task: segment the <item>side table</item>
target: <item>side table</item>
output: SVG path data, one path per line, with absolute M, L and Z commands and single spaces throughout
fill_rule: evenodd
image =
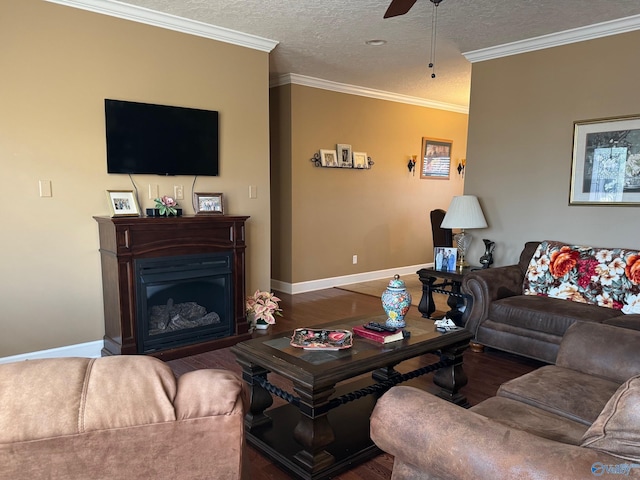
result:
M 437 293 L 448 294 L 447 305 L 451 308 L 445 315 L 449 318 L 458 326 L 464 326 L 462 320 L 463 312 L 459 308 L 461 304 L 465 304 L 466 308 L 470 308 L 472 300 L 471 296 L 461 292 L 461 286 L 463 278 L 472 271 L 481 269 L 483 267 L 472 266 L 461 269 L 457 269 L 453 271 L 447 270 L 438 270 L 430 268 L 426 268 L 422 269 L 417 272 L 419 279 L 423 285 L 423 293 L 419 304 L 418 309 L 424 318 L 431 318 L 431 316 L 436 309 L 432 294 Z M 443 279 L 443 283 L 435 283 L 438 278 Z

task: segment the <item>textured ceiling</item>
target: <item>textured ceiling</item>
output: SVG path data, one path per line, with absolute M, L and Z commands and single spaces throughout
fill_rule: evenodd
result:
M 274 40 L 280 42 L 270 55 L 270 74 L 273 79 L 284 74 L 295 74 L 456 105 L 468 106 L 471 66 L 463 53 L 640 14 L 640 0 L 443 0 L 438 9 L 436 52 L 436 78 L 432 79 L 428 67 L 431 44 L 432 2 L 419 0 L 405 16 L 382 19 L 390 0 L 129 0 L 121 2 Z M 383 38 L 388 43 L 382 46 L 367 46 L 364 41 Z

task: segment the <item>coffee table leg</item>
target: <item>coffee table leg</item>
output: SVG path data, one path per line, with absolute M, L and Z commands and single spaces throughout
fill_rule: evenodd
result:
M 451 402 L 466 408 L 470 406 L 465 396 L 458 391 L 468 383 L 468 379 L 463 369 L 463 353 L 469 346 L 468 342 L 460 344 L 456 344 L 441 350 L 441 358 L 452 361 L 451 365 L 437 370 L 434 376 L 434 383 L 442 389 L 436 395 Z
M 273 404 L 273 399 L 270 393 L 259 384 L 256 379 L 259 377 L 266 378 L 269 371 L 263 368 L 237 357 L 237 362 L 241 365 L 243 372 L 243 380 L 249 385 L 250 391 L 250 405 L 244 421 L 246 430 L 251 432 L 251 429 L 260 426 L 271 424 L 272 420 L 263 412 Z
M 334 432 L 328 420 L 328 399 L 335 392 L 335 388 L 331 386 L 323 390 L 312 391 L 304 386 L 294 382 L 294 390 L 299 395 L 300 401 L 299 407 L 301 414 L 300 419 L 294 430 L 294 437 L 304 448 L 293 457 L 311 473 L 319 471 L 333 464 L 335 460 L 333 456 L 324 449 L 335 440 Z

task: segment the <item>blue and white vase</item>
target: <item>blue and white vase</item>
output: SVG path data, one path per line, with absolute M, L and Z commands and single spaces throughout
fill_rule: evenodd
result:
M 395 276 L 389 283 L 388 287 L 383 293 L 381 298 L 383 307 L 387 316 L 386 325 L 395 328 L 401 328 L 406 326 L 404 318 L 411 305 L 411 295 L 407 290 L 404 281 L 400 280 L 399 274 Z

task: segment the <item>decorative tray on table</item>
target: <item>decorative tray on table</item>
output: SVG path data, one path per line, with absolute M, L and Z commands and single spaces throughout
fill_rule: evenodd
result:
M 315 329 L 311 328 L 298 328 L 293 333 L 290 344 L 295 347 L 302 348 L 306 350 L 314 350 L 335 351 L 352 347 L 353 341 L 353 335 L 351 331 L 347 330 Z

